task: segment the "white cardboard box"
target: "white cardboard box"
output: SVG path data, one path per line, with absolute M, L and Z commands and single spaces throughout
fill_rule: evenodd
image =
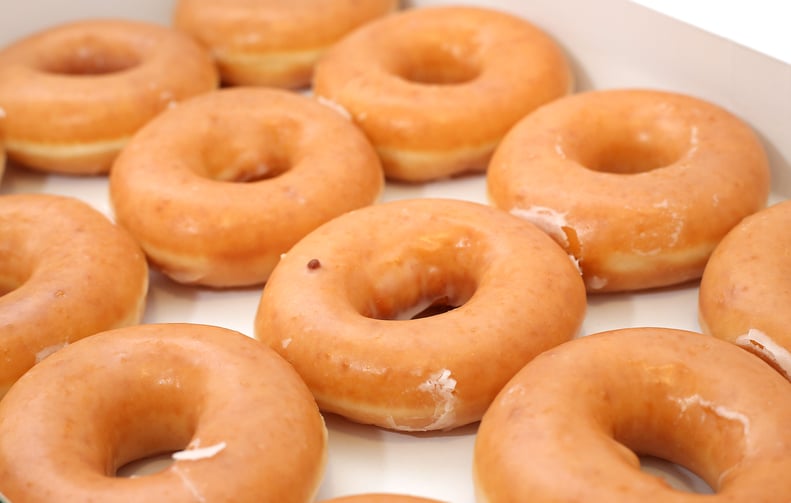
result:
M 503 0 L 452 2 L 440 0 L 415 0 L 412 6 L 469 3 L 499 8 L 522 15 L 548 31 L 564 47 L 575 67 L 578 88 L 647 87 L 666 89 L 696 95 L 726 107 L 750 123 L 759 133 L 770 155 L 773 177 L 772 201 L 791 198 L 791 64 L 661 14 L 629 0 Z M 328 417 L 330 452 L 325 480 L 318 499 L 363 492 L 402 492 L 457 503 L 474 502 L 471 472 L 475 425 L 444 434 L 402 434 L 356 425 L 334 417 Z M 215 324 L 250 334 L 260 289 L 250 288 L 218 292 L 177 286 L 153 272 L 145 322 L 195 322 Z M 583 334 L 609 329 L 649 325 L 698 330 L 695 284 L 648 292 L 591 296 Z M 141 0 L 118 2 L 99 0 L 34 0 L 19 2 L 0 2 L 0 45 L 57 22 L 88 17 L 123 17 L 168 23 L 173 0 Z M 105 179 L 46 176 L 11 167 L 0 185 L 0 193 L 39 191 L 79 196 L 109 215 Z M 429 196 L 447 196 L 486 202 L 483 177 L 472 177 L 420 186 L 389 186 L 383 199 Z M 681 470 L 664 465 L 647 469 L 664 473 L 681 487 L 704 487 Z M 158 465 L 139 468 L 142 473 Z

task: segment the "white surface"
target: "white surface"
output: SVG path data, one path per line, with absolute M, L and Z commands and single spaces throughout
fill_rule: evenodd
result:
M 791 68 L 625 0 L 534 0 L 527 4 L 518 0 L 492 0 L 484 4 L 521 13 L 552 33 L 563 44 L 575 64 L 579 89 L 635 86 L 658 87 L 700 95 L 727 107 L 750 122 L 762 135 L 772 158 L 775 200 L 791 196 L 791 148 L 786 137 L 791 128 Z M 445 434 L 400 434 L 354 424 L 329 416 L 330 442 L 329 463 L 319 499 L 360 492 L 385 491 L 410 493 L 456 503 L 471 503 L 474 499 L 470 476 L 475 425 Z M 194 322 L 214 324 L 251 334 L 260 288 L 216 291 L 179 286 L 153 273 L 145 322 Z M 592 296 L 583 331 L 587 334 L 609 329 L 653 325 L 697 330 L 696 284 L 642 293 Z M 124 3 L 95 0 L 6 2 L 0 3 L 0 44 L 60 20 L 101 16 L 118 16 L 167 22 L 172 0 L 139 0 Z M 105 213 L 109 212 L 105 178 L 74 178 L 41 175 L 11 167 L 0 185 L 0 193 L 35 191 L 73 195 L 83 198 Z M 415 186 L 389 185 L 383 199 L 430 196 L 449 196 L 485 202 L 483 177 L 471 177 L 447 182 Z M 683 486 L 693 484 L 686 473 L 661 467 Z M 423 1 L 420 5 L 459 2 Z
M 632 0 L 638 3 L 715 34 L 736 42 L 785 62 L 791 64 L 791 32 L 787 29 L 791 16 L 791 3 L 781 0 Z

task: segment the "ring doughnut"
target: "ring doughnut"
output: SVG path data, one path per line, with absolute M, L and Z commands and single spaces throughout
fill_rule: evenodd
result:
M 786 501 L 791 493 L 791 480 L 781 475 L 791 470 L 791 388 L 788 382 L 757 358 L 721 340 L 689 332 L 667 329 L 626 329 L 580 338 L 544 353 L 529 363 L 505 386 L 481 421 L 474 450 L 474 475 L 479 502 L 492 503 L 524 501 L 646 502 L 699 502 Z M 659 457 L 691 469 L 717 493 L 705 496 L 675 491 L 662 479 L 641 471 L 637 454 Z
M 726 233 L 744 217 L 764 207 L 769 195 L 769 166 L 761 143 L 748 126 L 722 108 L 692 97 L 667 92 L 644 90 L 610 90 L 581 93 L 558 100 L 529 115 L 510 131 L 494 155 L 487 176 L 489 195 L 493 205 L 539 224 L 579 260 L 588 291 L 595 292 L 634 290 L 670 285 L 699 278 L 711 252 Z
M 202 0 L 178 0 L 174 15 L 174 25 L 211 49 L 224 82 L 233 85 L 262 85 L 289 88 L 305 87 L 310 83 L 314 65 L 322 53 L 346 34 L 364 23 L 397 9 L 398 0 L 294 0 L 287 2 L 271 0 L 225 0 L 209 2 Z
M 442 503 L 436 500 L 417 497 L 404 495 L 388 494 L 366 494 L 362 495 L 359 495 L 335 498 L 323 501 L 323 503 Z
M 446 177 L 469 171 L 483 171 L 497 143 L 516 122 L 539 105 L 566 94 L 572 86 L 571 72 L 562 51 L 548 36 L 525 20 L 494 10 L 471 7 L 434 7 L 408 10 L 371 22 L 343 39 L 318 62 L 314 79 L 315 95 L 345 107 L 377 149 L 389 178 L 417 182 Z
M 145 126 L 125 147 L 115 163 L 110 178 L 110 195 L 118 222 L 135 236 L 151 261 L 177 282 L 221 287 L 250 285 L 264 282 L 279 259 L 296 241 L 320 224 L 340 214 L 376 201 L 383 187 L 383 175 L 376 154 L 363 135 L 342 115 L 305 97 L 286 91 L 258 88 L 233 88 L 202 95 L 162 114 Z
M 18 378 L 35 364 L 69 343 L 101 331 L 138 323 L 143 312 L 148 285 L 148 271 L 144 255 L 131 236 L 85 203 L 67 197 L 41 194 L 0 195 L 0 329 L 0 399 Z
M 136 501 L 180 503 L 211 502 L 255 502 L 312 503 L 323 473 L 326 449 L 326 429 L 312 396 L 290 366 L 263 345 L 237 332 L 210 326 L 168 324 L 136 326 L 102 333 L 82 340 L 47 359 L 23 376 L 0 403 L 0 486 L 11 501 L 34 503 L 93 501 L 116 503 Z M 179 449 L 171 466 L 156 474 L 134 478 L 115 477 L 116 469 L 131 461 Z
M 488 206 L 456 200 L 418 199 L 381 204 L 348 213 L 320 227 L 295 245 L 278 265 L 263 290 L 255 322 L 255 336 L 280 353 L 298 370 L 324 411 L 335 413 L 357 422 L 403 431 L 447 430 L 479 420 L 491 400 L 512 375 L 537 354 L 575 336 L 581 325 L 587 303 L 580 274 L 568 256 L 536 227 Z M 481 361 L 498 363 L 481 370 Z M 433 309 L 444 313 L 426 316 Z M 419 319 L 409 319 L 422 311 Z
M 210 56 L 187 36 L 170 29 L 142 22 L 115 20 L 87 20 L 60 25 L 19 40 L 0 51 L 0 105 L 5 115 L 6 148 L 11 159 L 34 169 L 74 174 L 106 173 L 121 147 L 135 131 L 162 110 L 185 98 L 216 88 L 217 76 Z
M 703 273 L 699 293 L 699 321 L 703 332 L 734 343 L 757 354 L 791 380 L 791 315 L 788 308 L 791 304 L 791 237 L 787 231 L 791 226 L 791 201 L 783 201 L 746 218 L 728 233 L 713 253 Z

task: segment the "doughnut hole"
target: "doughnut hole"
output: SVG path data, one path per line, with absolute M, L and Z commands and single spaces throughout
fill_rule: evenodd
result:
M 448 41 L 436 39 L 436 35 L 419 34 L 419 38 L 411 40 L 410 44 L 401 46 L 393 51 L 394 60 L 389 63 L 390 71 L 399 77 L 411 83 L 423 85 L 457 85 L 474 81 L 482 72 L 482 65 L 472 38 L 466 39 L 458 38 Z
M 449 243 L 441 244 L 445 237 L 433 237 L 407 245 L 408 250 L 402 251 L 403 258 L 390 260 L 386 256 L 379 261 L 367 264 L 365 277 L 375 279 L 374 283 L 368 282 L 359 286 L 351 296 L 360 314 L 370 318 L 384 320 L 408 320 L 440 315 L 463 305 L 471 299 L 477 289 L 478 284 L 476 271 L 479 254 L 467 247 L 455 246 Z
M 141 56 L 134 51 L 128 44 L 124 44 L 110 40 L 86 39 L 66 41 L 58 45 L 50 44 L 49 50 L 41 51 L 43 55 L 39 65 L 40 70 L 52 74 L 68 76 L 98 76 L 119 73 L 134 68 L 142 62 Z
M 278 124 L 221 116 L 212 117 L 212 123 L 203 140 L 202 162 L 197 165 L 198 174 L 213 180 L 235 183 L 250 183 L 275 178 L 288 171 L 295 163 L 294 154 L 300 134 L 298 124 L 293 121 L 284 121 Z
M 117 383 L 111 396 L 96 396 L 85 422 L 93 426 L 84 433 L 95 438 L 86 438 L 87 443 L 93 445 L 107 445 L 105 459 L 96 460 L 97 465 L 102 465 L 107 477 L 126 476 L 137 473 L 142 460 L 147 460 L 187 448 L 198 427 L 198 418 L 203 405 L 197 397 L 202 397 L 204 375 L 189 376 L 174 371 L 166 364 L 138 362 L 128 364 L 140 366 L 140 370 L 135 377 Z M 122 356 L 119 365 L 125 364 Z
M 674 164 L 694 151 L 697 142 L 696 131 L 673 120 L 658 120 L 654 117 L 646 116 L 629 123 L 621 123 L 617 121 L 608 121 L 612 124 L 595 124 L 598 141 L 585 141 L 584 137 L 574 144 L 572 159 L 591 170 L 624 175 L 648 172 Z

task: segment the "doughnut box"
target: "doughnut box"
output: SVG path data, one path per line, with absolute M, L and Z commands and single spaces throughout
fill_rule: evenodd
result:
M 572 65 L 575 91 L 614 88 L 652 88 L 697 96 L 724 107 L 751 126 L 763 144 L 770 163 L 771 181 L 770 204 L 791 198 L 791 58 L 766 53 L 679 20 L 642 5 L 657 2 L 621 0 L 536 0 L 529 2 L 514 0 L 409 0 L 403 8 L 466 4 L 494 8 L 522 16 L 544 30 L 560 45 Z M 396 432 L 373 426 L 363 426 L 327 413 L 328 451 L 326 470 L 315 501 L 362 493 L 401 493 L 455 503 L 473 503 L 476 499 L 472 476 L 473 450 L 478 423 L 443 432 Z M 262 288 L 258 286 L 220 289 L 179 285 L 152 267 L 144 323 L 196 323 L 221 326 L 251 336 Z M 581 329 L 582 336 L 608 330 L 636 327 L 662 327 L 698 331 L 698 281 L 645 291 L 588 295 L 588 310 Z M 64 21 L 97 18 L 119 18 L 170 24 L 175 0 L 143 0 L 116 3 L 99 0 L 76 0 L 66 3 L 50 0 L 0 3 L 0 47 L 26 35 Z M 112 215 L 107 176 L 80 177 L 36 172 L 8 162 L 0 183 L 0 195 L 34 192 L 78 197 L 108 216 Z M 380 202 L 412 198 L 445 197 L 488 204 L 485 174 L 474 174 L 457 178 L 421 183 L 386 182 Z M 661 476 L 678 489 L 705 493 L 712 492 L 705 482 L 686 469 L 663 460 L 644 457 L 641 461 L 642 470 Z M 170 464 L 166 455 L 136 462 L 124 468 L 124 476 L 151 474 Z M 755 20 L 747 20 L 752 30 L 762 30 Z

